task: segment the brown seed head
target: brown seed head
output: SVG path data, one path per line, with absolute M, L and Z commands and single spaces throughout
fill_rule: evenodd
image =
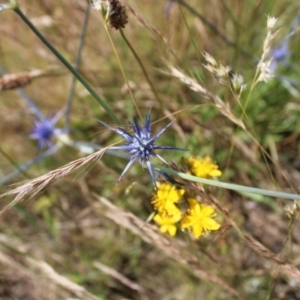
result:
M 0 78 L 0 90 L 7 90 L 19 88 L 24 86 L 30 83 L 31 82 L 31 78 L 29 74 L 27 73 L 19 73 L 17 74 L 7 74 L 1 77 Z
M 110 13 L 108 18 L 108 22 L 110 25 L 112 27 L 116 29 L 125 28 L 125 26 L 128 22 L 128 17 L 127 15 L 125 6 L 118 0 L 109 0 L 109 9 Z

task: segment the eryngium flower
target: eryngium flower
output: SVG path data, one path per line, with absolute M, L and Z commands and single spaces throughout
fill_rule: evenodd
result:
M 51 147 L 53 146 L 52 139 L 52 137 L 61 134 L 65 130 L 61 129 L 55 128 L 55 125 L 61 115 L 61 112 L 60 112 L 51 118 L 47 118 L 41 121 L 35 121 L 34 126 L 34 127 L 30 136 L 31 139 L 34 139 L 38 141 L 38 145 L 39 149 L 42 149 L 46 147 L 46 146 Z
M 134 162 L 139 158 L 142 166 L 146 163 L 153 182 L 156 187 L 155 180 L 154 171 L 151 164 L 150 159 L 152 157 L 156 157 L 166 164 L 168 164 L 162 157 L 155 152 L 155 150 L 163 149 L 174 150 L 188 150 L 186 149 L 173 147 L 171 146 L 160 146 L 155 144 L 155 142 L 159 137 L 173 122 L 172 122 L 162 129 L 155 135 L 151 138 L 151 129 L 150 114 L 147 114 L 144 126 L 141 126 L 136 118 L 133 118 L 134 125 L 129 121 L 128 121 L 134 133 L 132 134 L 123 129 L 119 127 L 116 129 L 99 120 L 99 122 L 108 128 L 114 131 L 121 136 L 126 140 L 126 144 L 121 146 L 112 147 L 109 149 L 118 149 L 127 150 L 132 155 L 130 160 L 118 180 L 118 184 L 123 176 Z

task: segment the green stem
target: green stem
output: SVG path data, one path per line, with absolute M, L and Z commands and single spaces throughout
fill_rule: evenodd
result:
M 107 23 L 105 17 L 102 17 L 101 20 L 103 24 L 105 30 L 111 45 L 114 53 L 117 59 L 118 64 L 124 80 L 127 86 L 128 90 L 130 94 L 134 105 L 140 118 L 142 119 L 142 117 L 138 107 L 134 96 L 131 89 L 130 85 L 123 68 L 120 58 L 116 49 L 113 41 L 107 27 Z
M 233 47 L 239 50 L 241 54 L 242 54 L 247 57 L 253 59 L 253 56 L 249 53 L 239 48 L 239 45 L 238 45 L 234 42 L 232 40 L 228 39 L 226 35 L 222 34 L 214 24 L 204 17 L 205 16 L 201 14 L 192 7 L 189 3 L 184 1 L 185 0 L 174 0 L 172 1 L 177 2 L 188 10 L 193 14 L 199 18 L 209 29 L 220 37 L 223 42 L 224 42 L 231 47 Z
M 86 32 L 87 30 L 88 21 L 90 13 L 90 3 L 91 2 L 87 1 L 84 19 L 78 47 L 76 58 L 74 66 L 75 70 L 77 71 L 80 65 L 81 61 L 81 56 L 84 44 Z M 70 125 L 71 109 L 75 90 L 76 78 L 77 77 L 73 76 L 72 79 L 66 106 L 66 111 L 65 128 L 66 128 L 68 132 L 70 129 Z
M 122 37 L 129 48 L 137 61 L 144 75 L 144 76 L 148 83 L 151 89 L 155 96 L 157 101 L 161 104 L 162 104 L 162 102 L 152 82 L 149 77 L 147 72 L 141 60 L 135 50 L 130 43 L 126 37 L 122 29 L 120 29 L 120 32 Z
M 30 177 L 26 172 L 22 170 L 23 169 L 19 167 L 18 163 L 17 163 L 7 154 L 1 149 L 3 148 L 0 148 L 0 152 L 11 164 L 12 165 L 17 169 L 18 173 L 22 174 L 23 175 L 27 178 L 31 178 Z
M 48 41 L 37 29 L 23 13 L 18 6 L 17 6 L 13 8 L 13 9 L 29 27 L 52 52 L 69 70 L 81 83 L 97 101 L 110 116 L 117 124 L 120 124 L 120 122 L 116 115 L 115 115 L 107 105 L 98 95 L 95 91 L 80 74 L 80 73 L 76 71 L 68 61 L 51 45 Z
M 183 173 L 179 172 L 176 171 L 169 168 L 157 166 L 153 166 L 156 171 L 163 172 L 168 174 L 177 176 L 186 180 L 187 180 L 204 184 L 206 184 L 218 187 L 237 191 L 241 191 L 245 193 L 251 193 L 263 195 L 273 197 L 282 198 L 292 200 L 300 200 L 300 195 L 288 193 L 274 191 L 257 188 L 250 187 L 234 184 L 227 183 L 209 179 L 202 178 Z

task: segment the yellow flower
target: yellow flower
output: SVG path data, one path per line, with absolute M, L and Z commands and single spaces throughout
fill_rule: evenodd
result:
M 184 229 L 189 228 L 187 229 L 191 230 L 195 238 L 199 238 L 203 233 L 208 234 L 212 230 L 217 230 L 220 228 L 220 224 L 219 224 L 213 219 L 214 215 L 214 208 L 210 206 L 204 204 L 200 205 L 197 201 L 193 199 L 188 200 L 190 207 L 187 213 L 183 218 L 181 222 L 181 228 Z
M 184 161 L 187 165 L 189 169 L 192 174 L 198 177 L 206 178 L 213 177 L 218 177 L 222 175 L 222 171 L 218 170 L 218 166 L 212 161 L 210 157 L 209 158 L 208 156 L 203 159 L 198 159 L 191 157 L 187 159 L 183 159 Z
M 155 215 L 156 216 L 152 219 L 160 226 L 160 231 L 163 233 L 167 233 L 171 236 L 175 236 L 177 229 L 176 225 L 174 224 L 176 223 L 180 220 L 182 215 L 179 209 L 177 212 L 177 213 L 171 216 L 159 214 Z
M 175 204 L 176 203 L 177 203 L 185 192 L 185 190 L 183 189 L 179 189 L 174 185 L 168 182 L 157 182 L 157 190 L 156 190 L 152 200 L 152 204 L 154 205 L 155 210 L 156 210 L 161 213 L 165 213 L 170 216 L 174 215 L 174 214 L 178 213 L 178 209 Z

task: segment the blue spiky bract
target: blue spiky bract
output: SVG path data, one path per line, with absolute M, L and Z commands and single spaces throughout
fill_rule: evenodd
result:
M 109 149 L 120 149 L 128 151 L 131 155 L 131 158 L 118 180 L 119 183 L 123 176 L 135 161 L 139 159 L 142 165 L 146 164 L 154 184 L 155 186 L 155 180 L 154 171 L 150 159 L 152 157 L 157 157 L 166 164 L 168 164 L 162 157 L 155 152 L 155 150 L 163 149 L 174 150 L 188 150 L 186 149 L 178 148 L 170 146 L 160 146 L 155 144 L 155 142 L 160 136 L 173 122 L 169 123 L 167 126 L 162 129 L 155 135 L 151 138 L 151 130 L 150 113 L 146 115 L 144 126 L 141 126 L 136 118 L 133 118 L 133 123 L 128 121 L 133 131 L 133 134 L 119 127 L 118 128 L 114 128 L 99 120 L 99 122 L 108 128 L 112 130 L 121 136 L 126 140 L 126 144 L 121 146 L 112 147 Z

